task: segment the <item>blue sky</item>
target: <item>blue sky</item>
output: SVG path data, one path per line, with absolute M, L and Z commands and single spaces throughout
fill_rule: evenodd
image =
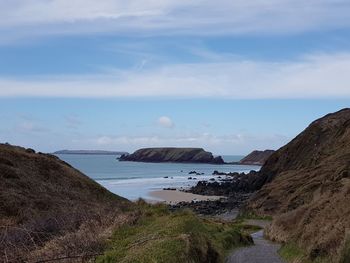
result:
M 348 18 L 350 2 L 343 0 L 319 0 L 301 1 L 297 0 L 213 1 L 202 0 L 186 1 L 164 0 L 103 1 L 81 0 L 0 0 L 0 121 L 0 140 L 45 151 L 61 149 L 103 149 L 132 151 L 140 147 L 159 146 L 191 146 L 202 147 L 219 154 L 245 154 L 254 149 L 279 148 L 299 133 L 314 119 L 348 106 L 350 101 L 350 22 Z

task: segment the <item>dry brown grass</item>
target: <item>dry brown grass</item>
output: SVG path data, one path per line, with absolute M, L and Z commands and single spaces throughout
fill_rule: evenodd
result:
M 134 205 L 122 198 L 112 194 L 89 178 L 54 156 L 43 154 L 37 154 L 30 150 L 8 145 L 0 145 L 0 262 L 36 262 L 52 258 L 71 257 L 64 262 L 87 260 L 87 255 L 94 255 L 102 252 L 106 241 L 114 228 L 125 223 L 133 222 L 138 215 L 130 210 Z
M 247 207 L 262 215 L 273 215 L 274 219 L 270 228 L 267 229 L 267 233 L 272 239 L 284 242 L 291 242 L 295 243 L 304 249 L 311 260 L 318 260 L 324 258 L 330 258 L 338 263 L 344 246 L 345 234 L 350 226 L 350 109 L 346 109 L 327 116 L 311 124 L 307 129 L 288 144 L 271 156 L 262 169 L 261 174 L 268 182 L 249 202 Z

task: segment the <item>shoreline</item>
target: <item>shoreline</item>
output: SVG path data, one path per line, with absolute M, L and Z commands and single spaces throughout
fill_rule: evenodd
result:
M 194 194 L 177 190 L 155 190 L 157 191 L 153 191 L 149 192 L 149 196 L 158 199 L 156 200 L 149 200 L 151 201 L 158 202 L 156 201 L 163 202 L 169 204 L 177 204 L 183 202 L 188 202 L 188 203 L 200 201 L 216 201 L 222 199 L 226 199 L 226 197 L 222 196 L 209 196 Z

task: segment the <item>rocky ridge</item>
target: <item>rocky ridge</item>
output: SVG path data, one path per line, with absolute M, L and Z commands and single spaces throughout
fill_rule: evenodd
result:
M 264 165 L 264 164 L 269 157 L 276 151 L 272 150 L 267 150 L 261 151 L 255 150 L 239 161 L 239 164 L 248 165 Z
M 167 148 L 148 148 L 140 149 L 131 154 L 125 154 L 120 157 L 119 161 L 149 162 L 165 162 L 188 163 L 198 163 L 221 164 L 225 164 L 221 156 L 214 157 L 212 153 L 208 152 L 201 148 L 175 148 L 169 147 Z

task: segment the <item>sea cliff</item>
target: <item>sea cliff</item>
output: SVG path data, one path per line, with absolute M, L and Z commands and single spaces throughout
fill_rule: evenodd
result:
M 274 150 L 267 150 L 261 151 L 255 150 L 239 161 L 239 164 L 248 165 L 264 165 L 264 164 L 269 157 L 274 153 Z
M 208 152 L 201 148 L 170 148 L 148 148 L 140 149 L 129 155 L 127 154 L 123 155 L 118 159 L 121 161 L 147 162 L 165 162 L 188 163 L 198 163 L 221 164 L 225 164 L 221 156 L 214 157 L 212 153 Z

